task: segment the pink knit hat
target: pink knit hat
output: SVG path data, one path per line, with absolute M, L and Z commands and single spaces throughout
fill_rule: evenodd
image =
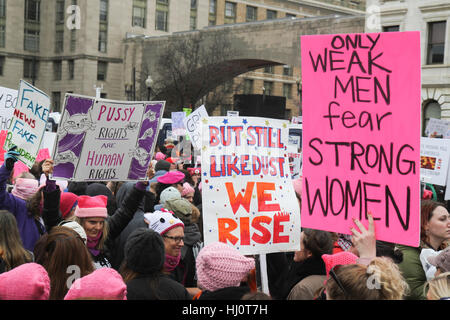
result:
M 194 193 L 195 191 L 193 187 L 192 189 L 192 186 L 187 182 L 186 181 L 183 185 L 183 189 L 181 195 L 183 197 L 190 193 Z
M 108 216 L 107 211 L 107 197 L 103 195 L 94 196 L 94 197 L 83 195 L 78 197 L 78 204 L 75 210 L 75 216 L 80 217 L 78 218 L 99 217 L 105 218 Z
M 7 272 L 0 274 L 0 300 L 48 300 L 50 293 L 50 280 L 47 271 L 40 265 L 36 263 L 25 263 Z
M 355 264 L 358 258 L 359 257 L 352 253 L 347 251 L 342 251 L 344 252 L 339 252 L 331 255 L 327 254 L 322 254 L 322 258 L 325 264 L 326 270 L 327 280 L 329 277 L 329 273 L 332 268 L 337 265 L 342 265 Z
M 159 161 L 160 160 L 164 160 L 166 157 L 163 153 L 159 152 L 157 152 L 155 156 L 155 160 Z
M 157 181 L 164 184 L 173 184 L 182 182 L 185 178 L 185 174 L 179 171 L 170 171 L 165 174 L 164 175 L 157 178 Z
M 62 216 L 64 220 L 67 216 L 77 204 L 78 198 L 79 197 L 75 194 L 70 192 L 62 192 L 60 196 L 60 209 Z
M 24 178 L 16 178 L 14 186 L 11 192 L 13 195 L 24 200 L 28 200 L 31 197 L 37 192 L 39 187 L 39 183 L 36 179 Z
M 127 288 L 120 274 L 115 270 L 111 268 L 100 268 L 88 275 L 76 280 L 72 285 L 63 300 L 73 300 L 87 298 L 93 298 L 99 300 L 127 300 Z
M 300 179 L 296 179 L 292 181 L 294 188 L 296 194 L 301 198 L 302 192 L 302 178 L 298 178 Z
M 228 287 L 235 287 L 239 286 L 241 281 L 251 270 L 255 268 L 255 263 L 254 259 L 245 257 L 236 248 L 221 242 L 216 242 L 207 245 L 201 249 L 197 257 L 196 262 L 197 277 L 198 277 L 197 283 L 200 288 L 205 290 L 212 291 Z

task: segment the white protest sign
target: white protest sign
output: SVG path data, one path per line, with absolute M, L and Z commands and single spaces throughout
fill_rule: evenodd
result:
M 229 117 L 232 116 L 239 116 L 239 111 L 228 110 L 227 112 L 227 116 Z
M 430 118 L 427 125 L 425 132 L 425 134 L 429 137 L 433 136 L 435 137 L 437 136 L 445 138 L 450 138 L 450 121 L 448 120 L 438 119 L 434 118 Z
M 200 150 L 202 146 L 202 132 L 201 119 L 208 118 L 208 114 L 204 105 L 202 105 L 191 113 L 190 115 L 183 119 L 184 125 L 192 143 L 195 149 Z
M 203 138 L 202 155 L 202 190 L 204 221 L 204 234 L 205 244 L 218 241 L 232 245 L 243 254 L 261 254 L 284 251 L 294 251 L 300 249 L 300 211 L 290 175 L 286 146 L 288 142 L 288 121 L 284 120 L 252 117 L 209 117 L 202 125 Z
M 17 100 L 18 91 L 10 88 L 0 87 L 0 130 L 8 130 L 9 126 L 10 126 L 12 117 L 13 117 L 13 113 Z
M 14 145 L 18 146 L 17 150 L 20 154 L 19 159 L 21 161 L 31 169 L 38 153 L 42 138 L 44 134 L 50 108 L 50 99 L 48 95 L 21 79 L 18 94 L 18 101 L 11 120 L 11 125 L 9 129 L 5 143 L 4 149 L 8 150 Z
M 71 94 L 67 94 L 63 111 L 57 134 L 57 140 L 53 157 L 55 162 L 52 176 L 79 181 L 102 181 L 107 180 L 120 181 L 141 180 L 146 178 L 146 171 L 151 160 L 156 141 L 160 120 L 163 114 L 165 102 L 136 102 L 99 99 Z
M 450 139 L 443 139 L 429 138 L 421 137 L 420 158 L 421 162 L 420 171 L 420 177 L 422 182 L 444 186 L 447 184 L 447 178 L 450 156 Z

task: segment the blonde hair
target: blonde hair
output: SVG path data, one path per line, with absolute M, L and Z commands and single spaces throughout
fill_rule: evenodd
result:
M 450 272 L 447 272 L 440 274 L 426 283 L 424 289 L 424 295 L 428 297 L 429 300 L 438 300 L 446 298 L 446 299 L 450 299 Z
M 102 235 L 95 249 L 102 251 L 104 247 L 104 244 L 108 236 L 109 231 L 108 224 L 107 220 L 105 218 L 102 233 Z M 89 218 L 80 218 L 76 216 L 75 215 L 73 220 L 72 218 L 71 220 L 76 222 L 82 226 L 84 230 L 84 221 L 88 219 Z
M 402 276 L 398 266 L 389 259 L 385 257 L 377 257 L 372 260 L 368 266 L 358 264 L 344 265 L 336 270 L 335 272 L 345 291 L 342 290 L 332 277 L 327 281 L 326 289 L 327 291 L 327 296 L 334 300 L 401 300 L 405 296 L 409 289 L 407 284 Z

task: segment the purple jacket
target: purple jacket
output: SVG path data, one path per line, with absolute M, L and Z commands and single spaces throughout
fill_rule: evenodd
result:
M 0 210 L 7 210 L 15 216 L 24 248 L 30 251 L 33 251 L 35 244 L 40 237 L 40 234 L 36 222 L 35 218 L 29 214 L 26 205 L 26 201 L 11 194 L 6 190 L 6 184 L 11 172 L 3 164 L 0 168 Z M 42 230 L 46 230 L 45 229 L 41 222 Z

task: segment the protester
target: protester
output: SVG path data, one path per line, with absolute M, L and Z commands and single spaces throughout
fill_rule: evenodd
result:
M 433 279 L 428 281 L 424 287 L 424 294 L 428 300 L 450 300 L 450 272 L 445 272 L 438 275 Z
M 163 191 L 167 188 L 171 186 L 175 187 L 180 193 L 180 195 L 183 189 L 183 184 L 185 181 L 185 176 L 182 172 L 178 171 L 170 171 L 165 174 L 164 175 L 157 178 L 158 183 L 157 184 L 155 188 L 156 194 L 156 203 L 160 203 L 160 196 L 162 192 Z
M 385 257 L 374 257 L 367 266 L 362 264 L 339 265 L 330 269 L 330 277 L 327 281 L 326 288 L 326 294 L 327 300 L 402 300 L 408 289 L 408 285 L 404 280 L 398 267 L 392 260 Z
M 90 274 L 89 274 L 74 281 L 64 298 L 64 300 L 127 300 L 127 293 L 126 286 L 120 274 L 116 270 L 109 268 L 102 268 L 96 270 Z
M 27 172 L 22 173 L 16 178 L 13 190 L 10 194 L 6 189 L 6 183 L 10 176 L 14 167 L 14 163 L 18 160 L 18 153 L 15 146 L 5 154 L 5 161 L 0 168 L 0 208 L 8 211 L 15 216 L 24 248 L 32 252 L 36 242 L 46 231 L 44 223 L 42 219 L 42 210 L 48 209 L 51 210 L 54 208 L 53 203 L 45 200 L 45 196 L 41 193 L 42 189 L 39 190 L 38 182 L 33 175 Z M 44 196 L 44 206 L 43 209 L 40 204 Z M 46 205 L 52 206 L 52 208 L 47 208 Z M 47 165 L 46 170 L 50 167 Z
M 40 265 L 36 263 L 25 263 L 7 272 L 0 274 L 0 300 L 48 300 L 50 295 L 50 280 L 47 271 Z
M 122 266 L 120 272 L 127 286 L 127 300 L 190 300 L 191 297 L 183 286 L 163 272 L 164 264 L 166 263 L 165 244 L 163 239 L 159 233 L 151 229 L 145 228 L 140 228 L 133 231 L 127 240 L 125 248 L 125 258 Z
M 160 203 L 154 206 L 155 211 L 160 210 L 165 207 L 166 201 L 170 200 L 181 199 L 181 194 L 177 188 L 173 187 L 168 187 L 161 192 L 160 197 Z
M 71 280 L 75 279 L 74 275 L 82 277 L 93 272 L 94 268 L 92 259 L 81 237 L 73 230 L 63 226 L 56 226 L 47 234 L 39 239 L 35 249 L 36 262 L 42 265 L 47 272 L 50 278 L 50 300 L 62 300 L 66 294 L 71 285 Z
M 175 269 L 171 273 L 172 278 L 189 288 L 192 287 L 196 287 L 196 278 L 195 280 L 196 272 L 195 263 L 196 255 L 202 246 L 203 245 L 201 241 L 202 237 L 197 225 L 192 222 L 192 217 L 193 207 L 191 203 L 185 199 L 174 199 L 166 201 L 165 206 L 166 209 L 173 212 L 177 218 L 183 222 L 184 226 L 184 238 L 183 240 L 184 244 L 181 250 L 181 254 L 180 261 Z
M 69 192 L 62 192 L 60 198 L 60 210 L 62 218 L 66 220 L 71 219 L 74 215 L 75 209 L 78 202 L 78 197 L 76 194 Z
M 150 228 L 160 234 L 163 238 L 165 249 L 165 254 L 164 271 L 168 274 L 172 273 L 179 264 L 181 257 L 181 250 L 184 245 L 184 225 L 182 221 L 176 217 L 173 213 L 163 209 L 165 211 L 156 211 L 153 213 L 147 213 L 143 215 Z
M 449 213 L 444 205 L 433 200 L 423 200 L 421 206 L 421 239 L 419 247 L 416 248 L 402 245 L 397 245 L 398 249 L 402 251 L 403 255 L 403 260 L 399 265 L 401 271 L 410 288 L 410 292 L 406 299 L 418 300 L 422 300 L 426 298 L 423 293 L 425 284 L 427 280 L 425 271 L 420 260 L 420 254 L 423 249 L 430 249 L 437 251 L 444 249 L 446 245 L 446 241 L 450 239 L 450 220 Z
M 197 278 L 197 285 L 202 291 L 195 296 L 195 299 L 202 300 L 240 300 L 246 294 L 251 292 L 248 281 L 250 273 L 255 267 L 255 262 L 253 258 L 248 258 L 243 255 L 235 248 L 227 244 L 220 242 L 215 242 L 209 244 L 202 248 L 196 260 Z
M 183 185 L 183 189 L 181 195 L 181 196 L 187 200 L 192 203 L 194 202 L 194 195 L 195 191 L 193 187 L 187 182 L 186 181 Z
M 8 211 L 4 210 L 0 210 L 0 273 L 6 272 L 25 263 L 29 263 L 33 261 L 33 254 L 24 248 L 20 236 L 15 217 Z

